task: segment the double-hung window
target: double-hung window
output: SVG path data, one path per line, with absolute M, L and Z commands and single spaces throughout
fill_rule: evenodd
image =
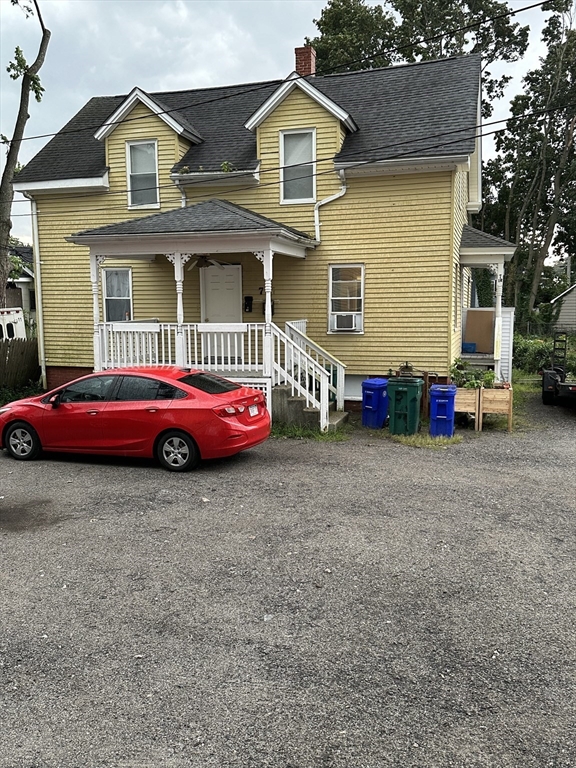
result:
M 364 264 L 338 264 L 329 266 L 329 317 L 328 330 L 332 333 L 363 333 L 364 303 Z
M 315 129 L 282 131 L 280 135 L 281 185 L 281 203 L 293 203 L 314 202 L 316 193 L 315 184 Z
M 132 309 L 132 296 L 131 271 L 128 267 L 124 269 L 103 269 L 103 289 L 105 322 L 116 322 L 120 321 L 131 320 L 133 316 Z
M 157 141 L 149 141 L 127 142 L 127 164 L 128 186 L 129 207 L 159 207 L 157 155 Z

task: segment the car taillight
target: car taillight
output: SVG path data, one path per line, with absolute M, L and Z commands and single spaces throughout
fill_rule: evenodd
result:
M 221 417 L 227 417 L 232 416 L 243 413 L 245 410 L 245 406 L 241 405 L 233 406 L 235 405 L 229 405 L 225 406 L 220 406 L 213 408 L 213 412 L 217 415 Z
M 257 415 L 251 411 L 255 405 L 258 406 L 258 410 L 260 410 L 259 406 L 265 405 L 265 398 L 263 394 L 259 394 L 243 400 L 243 404 L 230 404 L 218 406 L 212 409 L 214 413 L 219 416 L 225 418 L 241 414 L 248 410 L 251 416 Z

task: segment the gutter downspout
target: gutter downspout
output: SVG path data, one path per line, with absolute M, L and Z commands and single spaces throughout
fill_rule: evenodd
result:
M 42 289 L 41 266 L 39 240 L 37 204 L 34 198 L 29 194 L 25 192 L 23 194 L 31 203 L 33 244 L 34 266 L 34 275 L 36 306 L 36 315 L 38 346 L 39 361 L 41 369 L 41 381 L 43 390 L 47 389 L 46 364 L 45 351 Z
M 187 204 L 187 199 L 184 187 L 181 184 L 179 180 L 176 180 L 175 183 L 181 194 L 181 208 L 185 208 Z
M 497 264 L 496 292 L 495 311 L 494 346 L 494 369 L 496 381 L 501 381 L 501 352 L 502 330 L 502 299 L 504 271 L 504 264 Z
M 341 182 L 341 189 L 336 193 L 324 199 L 317 202 L 314 207 L 315 238 L 319 244 L 321 241 L 320 231 L 321 227 L 319 213 L 319 208 L 324 205 L 333 201 L 341 197 L 346 193 L 347 189 L 346 179 L 344 170 L 339 170 L 338 172 Z

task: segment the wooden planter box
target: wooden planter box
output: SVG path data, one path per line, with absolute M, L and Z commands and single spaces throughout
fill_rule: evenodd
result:
M 455 411 L 470 413 L 475 417 L 475 430 L 482 431 L 483 415 L 491 413 L 508 415 L 508 431 L 512 431 L 512 413 L 513 397 L 512 388 L 506 389 L 487 389 L 483 388 L 475 389 L 458 388 L 456 392 L 455 405 Z
M 482 422 L 484 414 L 494 413 L 507 415 L 508 421 L 508 431 L 512 432 L 512 421 L 513 391 L 511 387 L 508 389 L 485 389 L 483 388 L 479 390 L 479 430 L 482 430 Z
M 475 430 L 479 430 L 479 413 L 480 391 L 479 389 L 458 388 L 456 392 L 455 403 L 455 411 L 469 413 L 473 415 L 475 419 Z

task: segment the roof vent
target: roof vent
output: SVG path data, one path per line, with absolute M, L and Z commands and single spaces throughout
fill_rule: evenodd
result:
M 295 48 L 295 71 L 301 76 L 313 76 L 316 72 L 316 50 L 310 46 L 304 46 Z

